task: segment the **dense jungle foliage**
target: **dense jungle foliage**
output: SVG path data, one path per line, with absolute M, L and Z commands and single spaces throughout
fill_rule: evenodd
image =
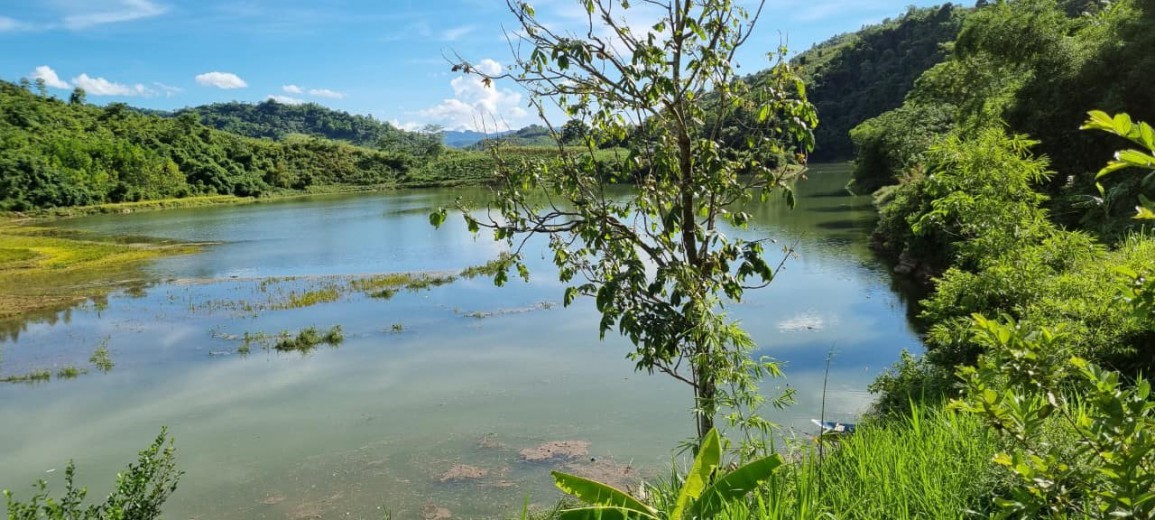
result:
M 1154 176 L 1116 171 L 1125 166 L 1155 167 L 1142 152 L 1115 152 L 1137 142 L 1141 148 L 1155 147 L 1150 127 L 1123 116 L 1094 115 L 1086 130 L 1081 130 L 1089 111 L 1128 112 L 1138 120 L 1155 120 L 1155 103 L 1149 87 L 1155 78 L 1151 49 L 1155 49 L 1155 1 L 1127 0 L 1110 3 L 1018 0 L 982 6 L 966 19 L 947 60 L 924 73 L 902 107 L 859 125 L 851 134 L 860 148 L 854 183 L 860 186 L 888 185 L 874 195 L 882 211 L 875 237 L 878 248 L 899 260 L 899 270 L 933 280 L 934 292 L 922 304 L 920 318 L 927 329 L 925 358 L 909 358 L 874 386 L 883 393 L 882 409 L 901 409 L 910 397 L 956 395 L 955 370 L 1000 356 L 1021 347 L 989 340 L 986 333 L 975 333 L 975 316 L 1001 317 L 1022 330 L 1063 338 L 1050 347 L 1061 353 L 1051 363 L 1059 367 L 1071 356 L 1117 372 L 1124 385 L 1155 367 L 1155 321 L 1150 313 L 1132 311 L 1148 292 L 1155 247 L 1148 220 L 1135 220 L 1135 207 L 1155 194 Z M 1066 367 L 1067 377 L 1094 379 L 1085 369 Z M 1103 169 L 1113 157 L 1137 160 Z
M 849 136 L 850 129 L 864 121 L 899 107 L 921 74 L 944 59 L 941 45 L 955 40 L 965 17 L 971 10 L 955 4 L 947 3 L 941 6 L 921 9 L 912 7 L 899 17 L 866 27 L 860 31 L 836 36 L 801 53 L 792 61 L 800 67 L 807 84 L 809 98 L 819 111 L 822 123 L 815 131 L 816 146 L 811 159 L 818 161 L 848 160 L 854 157 L 854 148 Z
M 393 185 L 407 182 L 410 170 L 428 161 L 429 148 L 418 153 L 408 144 L 390 144 L 384 149 L 372 149 L 341 142 L 293 134 L 280 141 L 244 137 L 201 125 L 196 114 L 186 113 L 171 118 L 138 112 L 118 103 L 100 107 L 84 104 L 82 94 L 68 102 L 34 93 L 18 85 L 0 81 L 0 210 L 22 210 L 220 194 L 253 197 L 277 190 L 300 190 L 319 185 Z M 402 133 L 398 135 L 417 143 L 428 137 Z

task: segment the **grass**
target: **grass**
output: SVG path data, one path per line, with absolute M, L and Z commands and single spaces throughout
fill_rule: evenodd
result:
M 315 327 L 308 327 L 299 331 L 295 337 L 286 332 L 281 334 L 273 349 L 280 352 L 297 352 L 306 353 L 310 352 L 323 343 L 336 347 L 344 341 L 342 328 L 338 325 L 333 327 L 323 334 Z
M 57 372 L 55 376 L 59 379 L 74 379 L 80 376 L 88 373 L 88 370 L 72 366 L 61 367 Z
M 0 383 L 36 383 L 50 380 L 52 376 L 51 370 L 36 370 L 24 374 L 9 376 L 0 378 Z
M 0 319 L 37 311 L 60 309 L 92 298 L 107 295 L 117 284 L 108 280 L 140 278 L 136 269 L 145 261 L 162 256 L 196 252 L 199 248 L 195 245 L 151 242 L 143 239 L 106 237 L 19 224 L 12 221 L 0 220 Z
M 913 406 L 907 413 L 871 419 L 858 425 L 856 434 L 822 439 L 822 449 L 812 440 L 802 444 L 791 444 L 791 453 L 782 453 L 788 461 L 744 499 L 730 501 L 715 518 L 719 520 L 751 520 L 837 519 L 842 520 L 987 518 L 996 509 L 993 501 L 1008 489 L 1007 475 L 993 463 L 993 458 L 1000 446 L 997 436 L 976 416 L 934 407 Z M 670 512 L 685 478 L 675 472 L 671 477 L 645 485 L 635 496 L 661 511 Z M 552 511 L 538 511 L 545 518 L 563 518 L 558 509 L 580 506 L 566 498 Z
M 969 517 L 967 511 L 992 511 L 993 490 L 1001 488 L 992 459 L 998 447 L 997 439 L 976 417 L 936 408 L 916 408 L 909 415 L 884 419 L 861 425 L 856 434 L 840 438 L 835 444 L 827 446 L 825 457 L 812 449 L 802 454 L 795 463 L 784 466 L 755 495 L 751 502 L 733 502 L 721 519 L 783 519 L 827 517 L 843 519 L 944 519 Z
M 107 345 L 108 340 L 106 338 L 93 352 L 89 360 L 96 368 L 105 373 L 109 372 L 115 365 L 111 358 Z

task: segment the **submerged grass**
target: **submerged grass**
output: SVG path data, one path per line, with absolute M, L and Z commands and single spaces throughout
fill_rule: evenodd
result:
M 0 383 L 36 383 L 50 380 L 52 376 L 51 371 L 47 370 L 35 370 L 24 374 L 14 375 L 0 378 Z
M 140 274 L 134 270 L 144 261 L 167 255 L 186 254 L 198 251 L 198 245 L 163 243 L 93 235 L 80 232 L 63 232 L 54 229 L 18 224 L 12 221 L 0 220 L 0 319 L 37 311 L 64 308 L 91 298 L 103 296 L 114 290 L 119 280 L 140 278 Z
M 306 353 L 310 352 L 323 343 L 336 347 L 344 341 L 343 333 L 340 325 L 332 327 L 324 335 L 315 327 L 308 327 L 299 331 L 295 337 L 288 332 L 284 332 L 278 336 L 278 341 L 273 345 L 273 349 L 280 352 L 297 352 Z

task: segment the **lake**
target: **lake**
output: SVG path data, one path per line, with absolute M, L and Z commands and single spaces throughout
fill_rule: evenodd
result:
M 111 370 L 40 384 L 0 384 L 0 485 L 27 499 L 34 481 L 44 477 L 57 489 L 69 458 L 95 498 L 106 494 L 120 469 L 166 425 L 176 440 L 178 467 L 186 472 L 166 508 L 167 519 L 318 518 L 419 518 L 441 507 L 460 517 L 513 517 L 525 502 L 546 507 L 558 499 L 547 472 L 556 468 L 610 475 L 627 481 L 668 471 L 677 444 L 692 435 L 690 389 L 668 377 L 634 372 L 628 341 L 612 333 L 599 341 L 593 301 L 579 300 L 566 309 L 548 252 L 529 251 L 532 281 L 513 280 L 501 289 L 484 276 L 379 299 L 346 288 L 349 280 L 369 275 L 412 272 L 453 273 L 497 258 L 504 249 L 486 237 L 472 239 L 458 215 L 436 231 L 427 222 L 431 208 L 451 205 L 457 196 L 483 197 L 481 188 L 317 197 L 259 204 L 68 219 L 51 225 L 94 232 L 215 243 L 200 254 L 162 259 L 141 267 L 138 279 L 110 296 L 54 315 L 6 325 L 0 345 L 0 376 L 71 365 L 86 366 L 93 351 L 104 344 L 115 365 Z M 769 288 L 751 292 L 729 311 L 757 341 L 759 352 L 785 362 L 786 379 L 766 382 L 767 394 L 786 384 L 797 390 L 799 403 L 784 411 L 768 413 L 788 437 L 814 434 L 809 419 L 821 413 L 826 357 L 833 352 L 824 406 L 827 418 L 853 420 L 870 406 L 866 386 L 904 350 L 922 349 L 907 317 L 907 298 L 894 288 L 889 270 L 866 247 L 875 216 L 868 197 L 852 196 L 842 189 L 850 175 L 847 166 L 816 166 L 798 188 L 799 206 L 791 212 L 777 200 L 754 207 L 749 234 L 796 245 L 797 255 Z M 322 346 L 308 354 L 276 352 L 256 344 L 243 356 L 243 338 L 340 325 L 346 340 L 337 348 Z M 567 461 L 525 462 L 518 452 L 552 441 L 587 441 L 589 454 Z M 334 300 L 305 307 L 285 303 L 309 291 L 343 286 Z M 464 464 L 486 472 L 478 479 L 457 479 L 449 470 Z

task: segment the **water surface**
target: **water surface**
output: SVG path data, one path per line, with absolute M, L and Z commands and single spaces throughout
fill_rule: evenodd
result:
M 53 317 L 18 324 L 0 346 L 0 375 L 86 363 L 94 348 L 106 343 L 116 364 L 112 371 L 36 385 L 0 385 L 0 486 L 27 498 L 36 479 L 46 478 L 57 487 L 64 466 L 71 457 L 95 497 L 107 492 L 116 472 L 166 424 L 177 440 L 178 466 L 187 472 L 166 509 L 168 518 L 379 518 L 388 510 L 397 518 L 421 518 L 423 508 L 446 507 L 457 517 L 513 516 L 525 500 L 548 506 L 556 499 L 547 474 L 559 465 L 522 462 L 518 450 L 554 440 L 589 441 L 591 459 L 577 465 L 637 475 L 665 471 L 677 444 L 692 434 L 690 389 L 667 377 L 633 372 L 628 341 L 612 334 L 599 342 L 593 302 L 580 300 L 567 309 L 547 252 L 530 252 L 533 280 L 496 288 L 483 277 L 381 300 L 352 292 L 331 303 L 290 310 L 244 309 L 235 303 L 268 301 L 271 291 L 305 290 L 338 277 L 413 271 L 452 273 L 496 258 L 504 249 L 486 238 L 473 239 L 453 216 L 439 232 L 428 225 L 427 213 L 462 196 L 482 198 L 482 189 L 322 197 L 245 206 L 202 208 L 65 220 L 58 226 L 95 232 L 219 243 L 199 254 L 150 262 L 135 287 Z M 819 414 L 826 356 L 834 351 L 825 406 L 827 417 L 852 420 L 870 404 L 864 387 L 904 349 L 919 349 L 918 339 L 906 321 L 906 303 L 866 245 L 874 217 L 869 198 L 845 193 L 846 167 L 817 167 L 799 188 L 799 207 L 791 212 L 775 201 L 751 209 L 755 219 L 748 233 L 796 245 L 797 255 L 776 282 L 729 309 L 759 344 L 759 353 L 785 361 L 787 377 L 766 386 L 790 385 L 798 391 L 798 405 L 769 415 L 790 433 L 811 433 L 808 419 Z M 242 334 L 341 325 L 347 340 L 337 349 L 322 347 L 308 355 L 272 353 L 255 347 L 247 357 L 236 353 Z M 457 463 L 486 468 L 490 475 L 477 481 L 440 483 L 441 475 Z

